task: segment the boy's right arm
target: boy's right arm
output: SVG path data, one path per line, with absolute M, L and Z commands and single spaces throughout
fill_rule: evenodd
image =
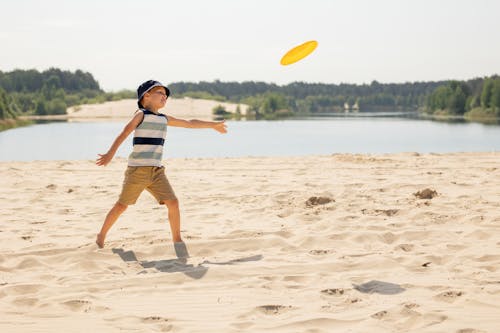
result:
M 119 147 L 128 136 L 132 132 L 134 131 L 136 127 L 140 124 L 143 118 L 143 112 L 137 112 L 136 114 L 124 128 L 115 140 L 109 149 L 107 153 L 103 154 L 98 154 L 99 156 L 96 161 L 97 166 L 106 166 L 113 158 L 115 154 Z

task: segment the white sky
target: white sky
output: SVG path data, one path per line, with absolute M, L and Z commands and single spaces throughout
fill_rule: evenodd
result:
M 134 89 L 143 81 L 154 78 L 166 84 L 178 81 L 243 81 L 252 80 L 285 84 L 295 81 L 335 83 L 370 83 L 373 79 L 383 83 L 473 78 L 500 73 L 500 0 L 217 0 L 3 0 L 0 9 L 0 70 L 31 69 L 45 70 L 50 67 L 72 70 L 80 69 L 91 72 L 105 90 Z M 280 66 L 280 58 L 290 48 L 313 38 L 320 43 L 316 51 L 304 60 L 289 66 Z

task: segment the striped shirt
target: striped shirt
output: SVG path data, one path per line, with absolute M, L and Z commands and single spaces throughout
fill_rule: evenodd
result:
M 134 132 L 133 145 L 133 150 L 128 159 L 128 166 L 155 166 L 160 167 L 163 153 L 163 146 L 166 136 L 168 118 L 163 114 L 156 114 L 146 109 L 139 109 L 140 112 L 143 112 L 143 120 L 137 127 Z

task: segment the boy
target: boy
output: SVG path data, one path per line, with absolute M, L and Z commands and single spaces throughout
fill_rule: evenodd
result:
M 178 200 L 167 179 L 161 162 L 167 126 L 171 126 L 187 128 L 211 128 L 221 133 L 227 133 L 225 121 L 215 122 L 196 120 L 187 120 L 179 119 L 159 113 L 158 110 L 164 107 L 171 91 L 158 81 L 148 80 L 138 87 L 137 92 L 139 108 L 132 119 L 114 141 L 107 153 L 99 154 L 96 164 L 100 166 L 105 166 L 111 161 L 119 147 L 129 134 L 134 131 L 133 150 L 129 157 L 121 194 L 118 200 L 108 213 L 101 229 L 97 236 L 96 243 L 99 248 L 103 248 L 107 232 L 128 206 L 134 204 L 141 193 L 145 189 L 149 191 L 160 204 L 165 204 L 168 209 L 168 216 L 174 244 L 182 241 L 180 231 L 180 216 Z

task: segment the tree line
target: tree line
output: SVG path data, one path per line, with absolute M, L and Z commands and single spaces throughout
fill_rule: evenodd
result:
M 442 85 L 435 89 L 428 99 L 426 105 L 426 112 L 433 114 L 458 115 L 485 116 L 500 117 L 500 77 L 493 76 L 488 78 L 471 80 L 466 82 L 456 81 L 451 81 L 444 85 Z
M 260 82 L 222 82 L 217 80 L 213 82 L 177 82 L 170 85 L 172 93 L 178 96 L 199 97 L 250 105 L 250 110 L 258 114 L 305 114 L 325 112 L 337 112 L 356 106 L 358 110 L 367 111 L 392 110 L 415 110 L 425 104 L 426 99 L 437 87 L 446 83 L 445 81 L 437 82 L 422 82 L 395 84 L 384 84 L 374 81 L 369 84 L 358 85 L 352 84 L 331 84 L 295 82 L 282 86 L 270 83 Z
M 134 94 L 128 91 L 113 93 L 106 93 L 100 88 L 99 84 L 90 73 L 78 70 L 74 72 L 61 70 L 56 68 L 51 68 L 41 72 L 34 70 L 16 70 L 9 72 L 0 72 L 0 119 L 12 119 L 20 115 L 49 115 L 66 114 L 66 109 L 71 106 L 89 103 L 97 103 L 126 98 L 133 98 Z
M 257 117 L 272 118 L 304 114 L 316 114 L 328 112 L 340 112 L 346 109 L 353 109 L 365 112 L 385 110 L 390 111 L 419 111 L 434 114 L 462 115 L 470 113 L 499 116 L 500 104 L 500 77 L 494 76 L 465 81 L 443 81 L 395 83 L 380 83 L 374 80 L 369 84 L 332 84 L 295 82 L 285 85 L 255 81 L 237 82 L 223 82 L 218 80 L 211 82 L 176 82 L 169 85 L 173 97 L 187 97 L 211 99 L 249 105 L 249 112 Z M 129 90 L 114 93 L 104 92 L 91 74 L 80 70 L 74 72 L 51 68 L 45 71 L 29 70 L 16 70 L 9 72 L 0 72 L 0 120 L 28 114 L 41 115 L 66 114 L 67 107 L 80 104 L 96 103 L 127 98 L 135 98 L 135 91 Z
M 312 114 L 350 110 L 356 110 L 365 112 L 376 111 L 418 111 L 430 114 L 449 115 L 470 115 L 500 117 L 500 78 L 495 75 L 490 77 L 459 81 L 454 80 L 446 81 L 404 83 L 398 84 L 393 83 L 385 84 L 373 81 L 369 84 L 356 85 L 352 84 L 328 84 L 296 82 L 281 86 L 275 84 L 262 82 L 222 82 L 217 80 L 213 82 L 179 82 L 169 85 L 175 97 L 186 96 L 196 98 L 204 98 L 250 105 L 249 111 L 256 115 L 269 118 L 300 114 Z

